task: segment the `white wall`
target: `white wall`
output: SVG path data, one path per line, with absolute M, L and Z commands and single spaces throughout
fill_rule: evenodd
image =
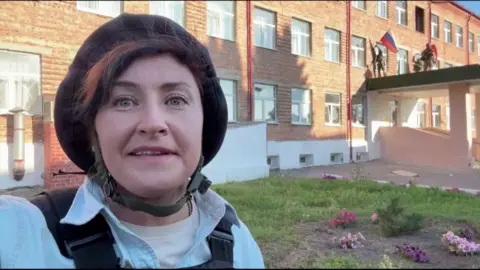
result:
M 390 126 L 390 120 L 389 100 L 393 100 L 393 97 L 386 95 L 380 95 L 374 92 L 368 92 L 367 95 L 367 130 L 367 135 L 369 155 L 369 159 L 373 160 L 382 158 L 381 157 L 380 141 L 378 135 L 378 131 L 380 127 L 385 127 Z
M 42 143 L 25 143 L 25 167 L 26 171 L 23 179 L 19 181 L 14 180 L 12 176 L 13 158 L 13 144 L 0 143 L 0 189 L 5 189 L 15 187 L 19 187 L 43 185 L 43 180 L 42 176 L 44 169 L 44 147 Z
M 306 141 L 268 141 L 268 156 L 278 156 L 279 160 L 279 165 L 281 170 L 300 168 L 300 155 L 306 155 L 310 154 L 313 155 L 313 162 L 312 166 L 319 166 L 332 164 L 330 160 L 330 153 L 343 153 L 343 163 L 349 163 L 350 158 L 349 149 L 349 144 L 347 140 L 310 140 Z M 367 152 L 367 142 L 364 140 L 352 140 L 352 146 L 354 150 L 353 154 L 353 158 L 355 161 L 356 152 Z
M 267 163 L 267 127 L 265 123 L 254 123 L 230 127 L 228 128 L 224 142 L 219 152 L 213 160 L 201 171 L 215 184 L 223 183 L 229 181 L 240 181 L 251 180 L 269 176 L 269 167 Z

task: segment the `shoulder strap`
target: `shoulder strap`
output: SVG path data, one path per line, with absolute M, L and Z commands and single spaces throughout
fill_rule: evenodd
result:
M 113 245 L 114 241 L 108 224 L 101 214 L 99 214 L 86 224 L 77 226 L 68 224 L 60 224 L 60 220 L 66 215 L 72 203 L 78 188 L 65 188 L 39 193 L 31 202 L 39 208 L 45 217 L 48 227 L 53 236 L 62 255 L 66 257 L 74 260 L 76 268 L 118 268 L 118 260 Z

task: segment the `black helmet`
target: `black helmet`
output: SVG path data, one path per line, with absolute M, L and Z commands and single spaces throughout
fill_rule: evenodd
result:
M 228 119 L 226 100 L 222 90 L 207 48 L 200 43 L 195 37 L 174 21 L 164 17 L 155 15 L 143 15 L 125 13 L 106 23 L 93 32 L 81 46 L 69 68 L 66 76 L 59 86 L 56 94 L 54 116 L 56 133 L 60 144 L 67 156 L 81 169 L 86 172 L 92 168 L 95 162 L 95 156 L 92 150 L 91 140 L 89 131 L 83 122 L 76 118 L 75 106 L 78 102 L 78 95 L 87 72 L 94 65 L 108 52 L 116 46 L 125 42 L 152 39 L 160 39 L 164 36 L 174 37 L 191 49 L 201 62 L 199 65 L 205 75 L 200 82 L 203 88 L 202 99 L 204 118 L 202 140 L 202 153 L 203 157 L 196 172 L 213 159 L 222 145 L 226 131 Z M 191 179 L 195 178 L 194 174 Z

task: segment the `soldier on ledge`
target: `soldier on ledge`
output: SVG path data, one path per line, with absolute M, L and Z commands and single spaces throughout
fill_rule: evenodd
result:
M 429 42 L 428 44 L 427 42 L 426 47 L 421 54 L 421 59 L 423 62 L 423 71 L 426 71 L 431 70 L 432 67 L 435 62 L 436 64 L 435 54 Z
M 380 49 L 378 45 L 376 45 L 374 49 L 374 55 L 372 63 L 373 65 L 374 77 L 377 77 L 377 70 L 378 72 L 378 77 L 381 77 L 381 71 L 383 71 L 383 76 L 386 76 L 385 67 L 385 61 L 382 50 Z

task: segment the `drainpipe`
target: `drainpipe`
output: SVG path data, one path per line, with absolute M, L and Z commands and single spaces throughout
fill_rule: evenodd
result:
M 247 20 L 247 82 L 248 86 L 247 91 L 248 89 L 249 107 L 249 112 L 251 121 L 254 121 L 253 108 L 253 90 L 252 67 L 252 45 L 251 38 L 252 40 L 251 34 L 252 36 L 251 17 L 251 1 L 247 0 L 246 4 L 247 4 L 246 18 Z
M 429 16 L 428 25 L 427 44 L 431 44 L 431 30 L 432 32 L 431 25 L 431 19 L 432 15 L 431 8 L 431 1 L 432 0 L 428 1 L 428 12 Z M 431 97 L 429 98 L 430 108 L 430 127 L 433 127 L 433 98 Z
M 351 92 L 351 78 L 350 74 L 351 70 L 350 60 L 351 54 L 350 52 L 351 48 L 351 1 L 349 0 L 346 3 L 346 28 L 347 26 L 346 35 L 346 77 L 347 99 L 347 134 L 349 142 L 349 149 L 350 163 L 353 163 L 353 156 L 352 135 L 352 115 Z
M 466 51 L 466 64 L 469 65 L 470 63 L 470 59 L 469 42 L 469 33 L 470 35 L 469 28 L 469 23 L 472 15 L 471 13 L 467 14 L 469 15 L 467 20 L 466 31 L 467 40 Z M 472 41 L 473 45 L 475 41 L 473 39 Z
M 25 174 L 24 153 L 24 148 L 25 144 L 24 137 L 24 118 L 23 109 L 19 108 L 15 108 L 10 111 L 14 114 L 14 144 L 13 149 L 14 147 L 13 156 L 14 162 L 12 172 L 14 180 L 18 181 L 22 180 Z

